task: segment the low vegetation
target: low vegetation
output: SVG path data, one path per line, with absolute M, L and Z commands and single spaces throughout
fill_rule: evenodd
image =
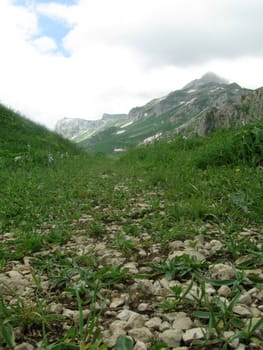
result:
M 27 121 L 1 106 L 0 203 L 0 345 L 2 349 L 15 349 L 21 343 L 32 344 L 33 348 L 50 349 L 133 349 L 132 332 L 121 333 L 112 346 L 106 334 L 123 305 L 114 305 L 115 297 L 127 296 L 123 303 L 129 309 L 138 312 L 138 305 L 146 302 L 155 305 L 144 313 L 148 318 L 174 312 L 184 312 L 203 332 L 203 336 L 189 342 L 182 337 L 179 345 L 192 349 L 232 349 L 236 339 L 246 349 L 262 349 L 263 340 L 262 331 L 262 281 L 263 248 L 262 229 L 263 205 L 262 169 L 263 151 L 263 124 L 250 125 L 240 129 L 222 130 L 203 138 L 184 139 L 180 137 L 131 150 L 120 157 L 91 157 L 66 141 Z M 205 260 L 188 255 L 171 256 L 173 244 L 180 242 L 189 249 L 201 253 L 207 242 L 218 241 L 222 248 L 208 251 Z M 162 298 L 151 297 L 137 286 L 149 279 L 153 283 L 165 279 L 171 291 Z M 245 317 L 235 309 L 240 298 L 253 289 L 257 296 Z M 218 264 L 233 266 L 233 275 L 226 279 L 217 279 L 212 267 Z M 171 348 L 155 331 L 147 343 L 149 349 L 166 349 Z M 224 298 L 218 292 L 222 286 L 230 288 L 229 296 Z M 215 291 L 211 295 L 207 291 L 207 284 Z M 133 287 L 137 289 L 133 299 Z

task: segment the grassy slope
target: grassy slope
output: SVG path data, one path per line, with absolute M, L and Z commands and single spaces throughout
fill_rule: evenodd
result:
M 49 131 L 44 127 L 34 123 L 2 105 L 0 105 L 0 158 L 2 163 L 4 162 L 13 161 L 15 157 L 22 157 L 24 162 L 44 162 L 48 160 L 48 154 L 51 153 L 53 157 L 66 152 L 72 154 L 81 152 L 73 144 L 56 134 Z
M 263 156 L 263 124 L 240 130 L 224 130 L 205 138 L 200 138 L 185 140 L 177 138 L 168 143 L 160 142 L 146 148 L 140 148 L 129 152 L 119 159 L 99 158 L 90 158 L 83 154 L 58 161 L 51 166 L 10 168 L 0 173 L 2 186 L 0 195 L 1 233 L 10 232 L 14 234 L 13 239 L 3 241 L 0 248 L 1 267 L 4 271 L 9 261 L 21 259 L 34 253 L 62 246 L 73 236 L 84 235 L 113 244 L 128 254 L 136 254 L 131 242 L 125 238 L 125 233 L 139 238 L 141 232 L 146 232 L 152 237 L 148 244 L 159 243 L 165 252 L 170 240 L 193 237 L 199 233 L 207 223 L 220 229 L 221 235 L 216 238 L 227 243 L 227 249 L 218 258 L 220 262 L 225 261 L 233 262 L 238 256 L 249 254 L 253 256 L 253 264 L 250 268 L 262 266 L 262 237 L 256 246 L 235 240 L 237 232 L 244 227 L 261 230 L 263 209 L 262 170 L 259 166 Z M 51 293 L 41 294 L 47 304 L 54 299 L 54 290 L 61 294 L 75 290 L 67 275 L 82 273 L 84 268 L 94 274 L 94 280 L 85 272 L 87 287 L 94 288 L 95 279 L 101 282 L 104 288 L 111 285 L 113 280 L 126 282 L 127 276 L 109 266 L 105 277 L 105 269 L 99 269 L 91 257 L 80 256 L 76 253 L 55 249 L 48 259 L 34 258 L 34 265 L 40 276 L 43 271 L 49 276 L 53 286 Z M 62 337 L 76 349 L 83 338 L 84 329 L 76 325 L 71 325 L 71 331 L 64 335 L 57 319 L 58 326 L 49 327 L 48 318 L 53 316 L 46 310 L 40 323 L 33 311 L 26 314 L 22 323 L 18 311 L 19 307 L 10 309 L 2 302 L 0 311 L 5 313 L 5 333 L 17 325 L 22 325 L 25 339 L 30 340 L 30 329 L 36 328 L 43 332 L 43 324 L 47 333 L 45 342 L 62 342 Z M 116 242 L 107 242 L 108 225 L 116 225 L 120 230 L 116 235 Z M 85 335 L 86 349 L 92 349 L 93 333 Z M 143 209 L 135 203 L 148 203 Z M 89 302 L 84 292 L 83 305 Z M 0 339 L 0 344 L 6 341 L 6 335 Z M 10 140 L 12 156 L 14 147 Z M 75 301 L 79 303 L 80 294 Z M 90 215 L 93 221 L 87 221 Z M 58 349 L 68 348 L 63 345 Z M 96 332 L 95 338 L 99 339 Z

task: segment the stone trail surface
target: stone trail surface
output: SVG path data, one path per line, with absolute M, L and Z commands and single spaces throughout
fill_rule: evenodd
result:
M 108 343 L 108 350 L 114 347 L 119 336 L 126 336 L 133 340 L 134 349 L 152 349 L 154 344 L 165 343 L 168 349 L 210 349 L 205 340 L 208 333 L 209 318 L 198 317 L 198 311 L 204 311 L 207 305 L 217 304 L 227 309 L 239 289 L 240 294 L 232 308 L 230 317 L 234 316 L 244 324 L 244 329 L 260 321 L 263 316 L 263 266 L 240 268 L 251 257 L 243 255 L 234 261 L 219 260 L 225 248 L 224 243 L 215 238 L 208 241 L 202 233 L 191 240 L 171 240 L 164 250 L 161 244 L 152 242 L 151 236 L 145 233 L 140 237 L 130 235 L 123 233 L 124 240 L 120 242 L 115 237 L 119 227 L 108 226 L 109 233 L 100 240 L 89 237 L 81 232 L 62 246 L 54 246 L 49 250 L 38 252 L 19 261 L 11 261 L 0 275 L 0 285 L 7 309 L 20 306 L 24 320 L 14 328 L 15 350 L 41 349 L 42 339 L 40 304 L 44 314 L 50 316 L 50 321 L 46 322 L 48 341 L 52 343 L 63 337 L 72 327 L 78 328 L 83 319 L 85 324 L 91 323 L 91 315 L 96 318 L 98 330 L 104 342 Z M 256 330 L 252 340 L 247 343 L 241 337 L 233 338 L 238 328 L 227 319 L 228 329 L 223 329 L 220 337 L 214 330 L 210 335 L 214 349 L 222 349 L 222 339 L 229 340 L 229 349 L 263 349 L 263 329 Z M 74 291 L 78 290 L 84 300 L 81 314 Z M 177 264 L 194 262 L 188 272 L 180 269 L 185 267 Z M 11 233 L 2 236 L 2 240 L 14 238 Z M 240 239 L 247 236 L 249 229 L 240 233 Z M 47 265 L 56 256 L 57 264 Z M 97 280 L 92 280 L 92 272 L 97 272 Z M 208 225 L 203 231 L 216 230 Z M 254 285 L 252 277 L 262 282 Z M 256 231 L 251 232 L 253 239 L 257 239 Z M 97 288 L 95 300 L 92 285 Z M 84 216 L 79 220 L 83 222 L 90 219 Z M 194 269 L 197 274 L 191 274 Z M 217 325 L 222 328 L 222 322 Z M 199 340 L 203 345 L 197 345 Z M 132 242 L 126 247 L 127 242 Z

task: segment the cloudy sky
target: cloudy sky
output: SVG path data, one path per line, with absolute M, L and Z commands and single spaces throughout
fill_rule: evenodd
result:
M 57 120 L 66 117 L 75 117 L 87 119 L 99 119 L 103 113 L 127 113 L 132 107 L 144 104 L 153 98 L 162 96 L 171 91 L 181 88 L 187 83 L 209 71 L 213 71 L 231 81 L 236 81 L 242 86 L 252 88 L 263 86 L 263 0 L 0 0 L 0 101 L 36 121 L 53 129 Z

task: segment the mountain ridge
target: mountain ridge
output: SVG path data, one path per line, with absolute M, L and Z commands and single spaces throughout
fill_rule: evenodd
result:
M 155 140 L 180 133 L 186 136 L 197 135 L 202 136 L 218 127 L 229 127 L 238 124 L 245 124 L 251 121 L 262 118 L 262 111 L 261 102 L 256 102 L 263 100 L 262 93 L 257 94 L 255 90 L 243 88 L 235 82 L 230 83 L 224 78 L 222 78 L 214 73 L 208 72 L 201 77 L 190 82 L 181 89 L 173 91 L 164 96 L 150 100 L 149 102 L 142 106 L 137 106 L 131 109 L 126 118 L 111 120 L 109 124 L 104 124 L 102 128 L 93 129 L 92 132 L 86 131 L 72 139 L 83 147 L 93 152 L 100 152 L 111 153 L 115 151 L 125 150 L 141 144 L 147 144 Z

